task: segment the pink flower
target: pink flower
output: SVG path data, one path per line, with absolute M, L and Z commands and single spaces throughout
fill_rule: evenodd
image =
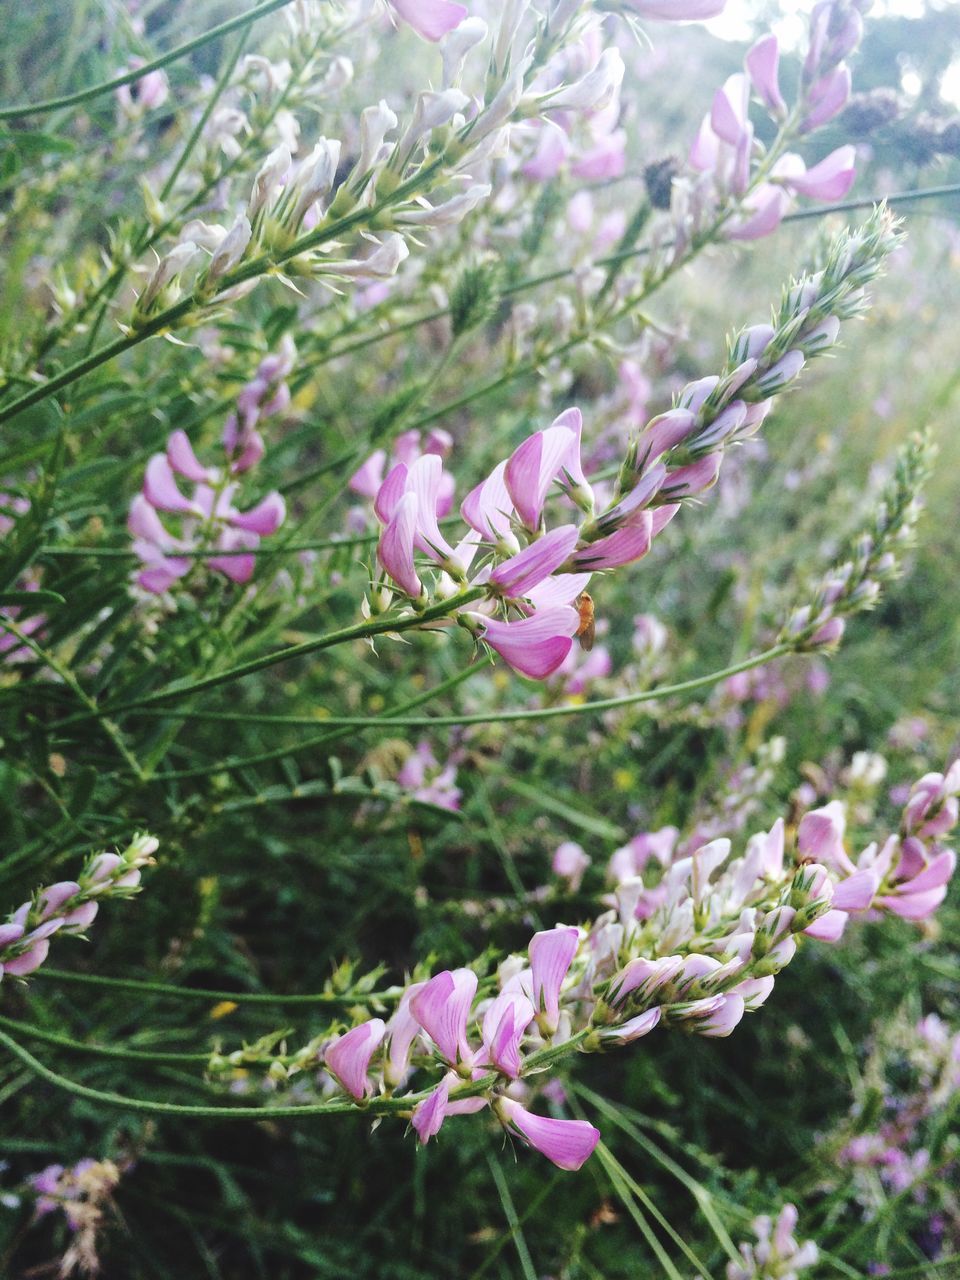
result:
M 535 1115 L 510 1098 L 502 1097 L 495 1102 L 496 1113 L 507 1128 L 517 1134 L 562 1170 L 578 1171 L 593 1152 L 600 1138 L 600 1131 L 587 1122 L 555 1119 Z
M 531 981 L 533 1006 L 551 1035 L 556 1030 L 559 1017 L 559 995 L 561 986 L 579 946 L 579 931 L 574 926 L 558 926 L 552 929 L 536 933 L 531 940 L 528 950 L 532 974 Z
M 389 0 L 395 12 L 423 38 L 435 42 L 460 25 L 468 16 L 468 8 L 451 0 Z
M 756 41 L 747 54 L 745 60 L 746 69 L 755 92 L 771 114 L 778 118 L 782 117 L 786 112 L 786 105 L 780 91 L 778 78 L 779 60 L 779 45 L 776 35 L 769 34 Z
M 569 890 L 574 893 L 579 889 L 584 873 L 592 861 L 578 843 L 568 841 L 560 844 L 554 852 L 551 866 L 554 874 L 567 881 Z
M 458 1081 L 457 1075 L 450 1071 L 428 1097 L 418 1104 L 413 1113 L 411 1123 L 422 1145 L 438 1133 L 447 1115 L 475 1113 L 487 1105 L 487 1099 L 479 1096 L 450 1101 L 449 1096 L 451 1090 Z
M 656 1006 L 618 1025 L 602 1029 L 600 1035 L 603 1040 L 619 1044 L 631 1043 L 652 1031 L 659 1023 L 661 1016 L 661 1008 Z
M 568 410 L 557 418 L 551 427 L 533 434 L 517 448 L 507 462 L 503 475 L 505 485 L 522 524 L 535 533 L 539 527 L 543 508 L 550 486 L 563 472 L 568 482 L 585 484 L 579 456 L 582 421 L 578 410 Z
M 816 165 L 808 169 L 800 157 L 790 154 L 783 157 L 774 168 L 773 175 L 775 179 L 794 193 L 820 200 L 841 200 L 849 193 L 856 176 L 856 152 L 853 146 L 847 145 L 836 149 Z
M 384 1037 L 386 1029 L 385 1023 L 380 1018 L 373 1018 L 352 1029 L 340 1037 L 324 1051 L 324 1065 L 329 1072 L 334 1075 L 345 1090 L 360 1102 L 372 1093 L 372 1086 L 367 1074 L 371 1059 Z
M 850 96 L 852 84 L 849 68 L 842 64 L 837 66 L 810 89 L 807 98 L 808 113 L 802 121 L 800 127 L 800 133 L 810 132 L 831 120 L 846 106 Z
M 564 525 L 552 529 L 516 555 L 500 564 L 489 576 L 489 583 L 507 598 L 521 598 L 553 573 L 568 559 L 578 540 L 579 530 L 576 525 Z
M 437 1046 L 441 1054 L 452 1067 L 473 1065 L 474 1054 L 467 1040 L 467 1022 L 478 985 L 477 975 L 471 970 L 463 968 L 453 971 L 442 971 L 423 985 L 410 999 L 410 1010 Z
M 486 1057 L 489 1063 L 511 1079 L 518 1078 L 521 1070 L 520 1043 L 524 1033 L 534 1016 L 534 1006 L 523 991 L 508 987 L 494 1000 L 484 1015 L 482 1026 L 482 1039 Z
M 468 613 L 462 615 L 479 628 L 479 636 L 502 657 L 516 672 L 534 679 L 544 679 L 558 668 L 569 652 L 580 623 L 578 612 L 570 607 L 541 608 L 530 617 L 508 622 L 487 618 L 480 614 Z

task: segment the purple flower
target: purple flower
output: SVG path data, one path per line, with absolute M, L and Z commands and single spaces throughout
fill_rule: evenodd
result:
M 556 1031 L 559 1017 L 559 992 L 579 945 L 579 930 L 572 926 L 557 926 L 550 930 L 537 932 L 531 940 L 528 950 L 532 974 L 531 981 L 533 1004 L 544 1031 L 550 1034 Z
M 372 1085 L 367 1074 L 372 1056 L 383 1040 L 386 1030 L 385 1022 L 375 1017 L 351 1029 L 326 1048 L 324 1055 L 324 1065 L 348 1093 L 360 1102 L 372 1093 Z
M 726 0 L 626 0 L 627 7 L 641 17 L 664 21 L 704 21 L 720 15 L 725 8 Z
M 441 1054 L 452 1067 L 472 1066 L 475 1055 L 467 1040 L 467 1023 L 478 984 L 477 975 L 471 970 L 463 968 L 453 971 L 442 971 L 423 985 L 410 999 L 410 1010 L 437 1046 Z
M 568 558 L 578 541 L 579 531 L 577 525 L 563 525 L 551 530 L 516 555 L 500 564 L 490 575 L 488 581 L 499 593 L 508 598 L 521 598 L 557 570 Z
M 519 673 L 534 679 L 544 679 L 555 671 L 567 656 L 580 623 L 578 612 L 571 607 L 541 608 L 530 617 L 508 622 L 487 618 L 480 614 L 470 613 L 463 615 L 479 627 L 480 638 L 498 652 L 503 659 Z
M 534 1017 L 534 1006 L 523 991 L 507 987 L 491 1004 L 484 1015 L 482 1026 L 482 1037 L 486 1060 L 511 1079 L 518 1078 L 521 1070 L 520 1043 L 524 1033 Z
M 502 1097 L 497 1099 L 495 1106 L 499 1118 L 510 1131 L 516 1133 L 558 1167 L 570 1171 L 578 1171 L 593 1152 L 600 1138 L 600 1131 L 587 1122 L 547 1118 L 533 1114 L 511 1099 Z
M 782 118 L 786 112 L 786 105 L 780 91 L 778 75 L 779 65 L 779 45 L 776 35 L 769 34 L 756 41 L 747 54 L 745 60 L 746 69 L 755 92 L 769 112 L 776 118 Z

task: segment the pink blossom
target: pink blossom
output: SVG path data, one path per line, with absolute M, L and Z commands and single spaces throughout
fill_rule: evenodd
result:
M 382 1019 L 374 1018 L 351 1029 L 326 1048 L 324 1055 L 324 1066 L 355 1099 L 361 1101 L 372 1093 L 372 1086 L 367 1074 L 372 1056 L 384 1038 L 386 1027 Z
M 467 7 L 452 0 L 389 0 L 397 15 L 415 30 L 422 38 L 435 42 L 460 25 L 468 16 Z
M 495 650 L 512 667 L 521 674 L 534 679 L 544 679 L 558 668 L 568 654 L 580 622 L 578 612 L 571 607 L 543 608 L 529 617 L 515 621 L 505 622 L 471 613 L 463 615 L 478 626 L 480 637 Z
M 778 75 L 779 63 L 779 45 L 776 35 L 769 34 L 756 41 L 747 54 L 745 61 L 746 69 L 755 92 L 774 117 L 781 118 L 786 112 L 786 105 L 780 91 Z
M 498 1116 L 509 1130 L 516 1133 L 558 1167 L 570 1171 L 578 1171 L 593 1152 L 600 1137 L 599 1130 L 587 1122 L 555 1119 L 535 1115 L 510 1098 L 500 1097 L 495 1104 Z
M 532 938 L 528 949 L 532 974 L 531 983 L 533 1004 L 538 1016 L 543 1018 L 545 1029 L 552 1034 L 556 1029 L 559 1016 L 559 995 L 562 984 L 579 945 L 579 932 L 574 926 L 557 926 L 550 930 L 537 932 Z
M 665 21 L 704 21 L 720 15 L 725 8 L 726 0 L 626 0 L 627 7 L 643 18 Z
M 442 971 L 423 985 L 410 1000 L 410 1010 L 437 1046 L 441 1054 L 452 1067 L 462 1064 L 472 1066 L 474 1054 L 467 1040 L 467 1022 L 478 985 L 477 974 L 464 968 L 453 971 Z

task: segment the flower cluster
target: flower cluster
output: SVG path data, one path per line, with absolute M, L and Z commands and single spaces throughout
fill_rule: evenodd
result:
M 724 1037 L 771 995 L 777 973 L 793 959 L 804 936 L 836 943 L 852 914 L 870 918 L 889 913 L 916 920 L 930 914 L 940 902 L 957 858 L 939 840 L 958 823 L 959 763 L 943 774 L 928 774 L 911 788 L 898 835 L 868 845 L 854 862 L 845 849 L 842 807 L 836 802 L 803 815 L 791 848 L 783 820 L 749 838 L 742 854 L 734 857 L 729 839 L 716 839 L 687 851 L 674 827 L 638 836 L 612 857 L 610 871 L 616 885 L 607 910 L 587 928 L 560 924 L 533 934 L 525 956 L 512 955 L 499 966 L 496 985 L 470 968 L 443 971 L 404 988 L 389 1022 L 375 1016 L 332 1039 L 317 1038 L 307 1050 L 271 1064 L 281 1078 L 319 1060 L 329 1078 L 361 1107 L 389 1098 L 391 1110 L 407 1116 L 422 1143 L 437 1135 L 447 1117 L 490 1107 L 504 1127 L 566 1170 L 579 1168 L 597 1144 L 599 1132 L 585 1121 L 538 1115 L 526 1108 L 530 1083 L 548 1065 L 573 1050 L 590 1052 L 634 1041 L 662 1026 L 708 1037 Z M 558 848 L 553 869 L 576 885 L 590 861 L 578 845 Z M 440 1077 L 426 1092 L 402 1093 L 412 1075 L 422 1070 Z
M 752 1224 L 757 1243 L 742 1243 L 739 1248 L 743 1260 L 739 1262 L 728 1262 L 726 1270 L 727 1280 L 794 1280 L 800 1272 L 816 1264 L 820 1255 L 813 1240 L 800 1244 L 792 1234 L 797 1224 L 798 1212 L 793 1204 L 785 1204 L 775 1222 L 765 1215 L 758 1217 Z
M 89 859 L 76 881 L 63 881 L 41 889 L 0 923 L 0 979 L 4 974 L 22 977 L 34 972 L 47 959 L 52 935 L 83 935 L 98 914 L 100 901 L 109 898 L 129 898 L 138 892 L 142 868 L 153 864 L 158 841 L 149 835 L 137 835 L 122 853 L 99 853 Z
M 687 222 L 686 235 L 695 235 L 720 209 L 721 234 L 730 239 L 751 240 L 773 233 L 790 208 L 791 198 L 798 195 L 826 201 L 840 200 L 848 193 L 855 177 L 855 150 L 851 145 L 841 146 L 809 170 L 800 155 L 777 146 L 764 156 L 749 118 L 751 90 L 772 118 L 783 125 L 778 141 L 795 133 L 803 135 L 829 122 L 846 105 L 850 94 L 850 72 L 843 59 L 856 49 L 862 35 L 861 0 L 820 0 L 811 13 L 810 37 L 798 102 L 789 110 L 779 84 L 780 47 L 772 33 L 758 40 L 746 55 L 744 72 L 733 74 L 715 94 L 710 112 L 705 116 L 689 155 L 690 166 L 700 177 L 677 185 L 676 215 Z M 760 168 L 755 172 L 754 163 L 759 156 Z
M 169 437 L 165 453 L 153 455 L 147 466 L 141 491 L 132 501 L 127 526 L 134 539 L 133 548 L 142 566 L 136 579 L 139 586 L 151 594 L 162 594 L 190 571 L 198 558 L 236 583 L 245 583 L 252 577 L 260 538 L 275 533 L 287 516 L 283 495 L 272 491 L 253 507 L 241 512 L 234 505 L 241 478 L 262 459 L 266 447 L 257 425 L 286 409 L 291 399 L 286 380 L 294 365 L 296 354 L 292 341 L 284 338 L 279 353 L 263 358 L 254 377 L 238 394 L 235 410 L 226 419 L 222 439 L 226 460 L 222 468 L 206 467 L 199 461 L 185 432 L 177 429 Z M 179 534 L 172 534 L 159 513 L 179 518 Z M 195 486 L 189 499 L 180 491 L 178 476 Z
M 92 1276 L 99 1272 L 97 1238 L 103 1227 L 105 1211 L 110 1205 L 112 1193 L 125 1171 L 112 1161 L 83 1158 L 68 1169 L 61 1164 L 52 1164 L 27 1179 L 28 1190 L 34 1197 L 35 1215 L 37 1219 L 58 1211 L 62 1213 L 72 1235 L 72 1240 L 60 1262 L 59 1275 L 66 1278 L 76 1270 Z
M 585 624 L 576 605 L 595 572 L 621 567 L 641 559 L 684 501 L 698 497 L 717 481 L 725 449 L 757 432 L 777 393 L 793 384 L 806 362 L 834 346 L 843 319 L 859 313 L 864 285 L 874 278 L 898 238 L 890 218 L 880 210 L 860 230 L 838 236 L 826 252 L 823 267 L 788 288 L 774 325 L 754 325 L 735 336 L 725 370 L 685 386 L 674 408 L 650 421 L 629 446 L 612 500 L 598 512 L 598 494 L 585 475 L 581 456 L 582 416 L 577 408 L 566 409 L 549 427 L 530 436 L 464 499 L 459 512 L 470 530 L 454 547 L 438 525 L 449 498 L 441 457 L 436 452 L 394 464 L 377 491 L 374 507 L 383 528 L 376 555 L 386 575 L 417 609 L 425 608 L 432 594 L 441 599 L 464 593 L 449 609 L 459 623 L 522 674 L 541 680 L 560 668 Z M 552 492 L 562 500 L 567 522 L 547 529 L 545 512 Z M 382 581 L 373 596 L 373 611 L 386 609 L 393 598 Z M 417 556 L 427 556 L 438 573 L 431 584 L 418 567 Z
M 454 812 L 459 811 L 462 793 L 456 784 L 457 774 L 457 764 L 451 759 L 441 766 L 428 742 L 421 741 L 403 763 L 396 777 L 396 784 L 410 792 L 415 800 Z
M 837 1164 L 853 1171 L 859 1201 L 870 1216 L 879 1208 L 876 1177 L 889 1194 L 898 1194 L 922 1179 L 931 1165 L 930 1141 L 936 1139 L 936 1124 L 960 1093 L 960 1032 L 954 1032 L 937 1014 L 930 1014 L 914 1023 L 898 1019 L 881 1031 L 864 1065 L 863 1080 L 871 1095 L 856 1100 L 850 1119 L 855 1132 L 837 1153 Z M 879 1111 L 865 1130 L 865 1110 L 875 1114 L 879 1099 Z

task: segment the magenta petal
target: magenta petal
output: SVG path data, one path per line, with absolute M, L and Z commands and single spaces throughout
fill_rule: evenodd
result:
M 429 980 L 410 1000 L 411 1011 L 436 1044 L 444 1058 L 454 1067 L 460 1062 L 471 1062 L 473 1055 L 467 1040 L 467 1022 L 478 985 L 477 975 L 470 969 L 460 969 L 453 971 L 443 971 Z
M 386 462 L 386 452 L 380 448 L 372 454 L 354 473 L 347 482 L 350 490 L 364 497 L 371 499 L 375 497 L 384 479 L 384 470 Z
M 579 1170 L 593 1152 L 600 1138 L 600 1131 L 587 1122 L 554 1119 L 533 1114 L 511 1099 L 501 1098 L 496 1105 L 502 1119 L 527 1142 L 561 1169 L 572 1171 Z
M 146 468 L 143 486 L 143 495 L 153 507 L 168 512 L 193 515 L 200 514 L 196 504 L 185 498 L 178 489 L 174 473 L 165 454 L 157 454 L 150 459 Z
M 83 903 L 63 917 L 63 925 L 73 930 L 81 930 L 87 928 L 97 916 L 100 905 L 95 901 L 88 901 Z
M 497 466 L 488 478 L 470 492 L 461 505 L 461 515 L 466 522 L 485 539 L 495 543 L 501 535 L 510 535 L 510 515 L 514 507 L 503 477 L 508 463 L 504 461 Z
M 745 1001 L 741 995 L 728 994 L 721 997 L 722 1003 L 716 1010 L 696 1025 L 696 1030 L 698 1034 L 710 1037 L 725 1037 L 731 1034 L 745 1014 Z
M 850 69 L 842 64 L 835 68 L 812 88 L 808 96 L 809 113 L 800 124 L 800 133 L 809 132 L 828 122 L 844 108 L 849 100 L 852 86 Z
M 453 556 L 453 550 L 440 531 L 437 519 L 437 512 L 443 478 L 443 462 L 441 457 L 435 454 L 423 454 L 409 469 L 406 488 L 417 496 L 417 519 L 416 544 L 425 553 L 439 561 Z
M 536 432 L 520 445 L 507 462 L 504 474 L 504 481 L 515 508 L 525 526 L 532 531 L 537 530 L 548 491 L 570 452 L 575 439 L 570 427 L 554 425 L 544 431 Z
M 206 560 L 210 568 L 222 573 L 232 581 L 241 585 L 249 581 L 255 571 L 255 557 L 252 553 L 259 541 L 258 536 L 248 531 L 228 528 L 223 530 L 219 539 L 219 550 L 224 551 L 240 551 L 246 548 L 250 549 L 251 554 L 212 555 Z
M 522 992 L 508 992 L 501 993 L 484 1016 L 483 1029 L 484 1048 L 491 1064 L 512 1079 L 518 1078 L 521 1071 L 520 1042 L 524 1033 L 534 1016 L 533 1005 Z
M 506 662 L 521 674 L 537 679 L 544 679 L 560 666 L 572 646 L 572 638 L 579 626 L 579 616 L 576 610 L 568 607 L 542 609 L 531 616 L 514 622 L 504 622 L 477 615 L 471 615 L 483 625 L 483 639 L 503 657 Z
M 266 536 L 274 533 L 282 524 L 286 515 L 286 505 L 281 493 L 271 492 L 258 504 L 246 512 L 236 514 L 230 517 L 230 523 L 237 528 L 251 531 L 259 535 Z
M 531 940 L 528 950 L 532 975 L 531 979 L 533 1003 L 536 1011 L 545 1014 L 550 1026 L 555 1029 L 559 1015 L 559 995 L 561 986 L 579 945 L 579 932 L 574 926 L 558 926 L 553 929 L 536 933 Z
M 592 571 L 622 566 L 637 561 L 647 554 L 652 544 L 652 514 L 648 511 L 641 511 L 638 518 L 634 518 L 630 524 L 605 537 L 580 548 L 573 557 L 575 567 Z
M 143 494 L 139 493 L 132 499 L 126 527 L 133 536 L 162 546 L 169 542 L 169 536 L 155 509 Z
M 352 1029 L 340 1037 L 324 1051 L 324 1065 L 329 1072 L 334 1075 L 345 1090 L 358 1100 L 364 1099 L 373 1090 L 367 1074 L 371 1058 L 383 1039 L 386 1030 L 384 1021 L 374 1018 Z
M 490 575 L 489 582 L 505 596 L 515 598 L 522 597 L 548 577 L 566 561 L 576 544 L 579 534 L 578 526 L 566 525 L 553 529 L 519 553 L 501 564 Z
M 399 503 L 392 517 L 381 535 L 377 551 L 377 559 L 389 576 L 414 600 L 423 595 L 423 586 L 416 572 L 414 558 L 414 544 L 416 532 L 418 502 L 415 493 L 405 493 Z
M 422 989 L 423 983 L 415 983 L 406 989 L 395 1012 L 387 1025 L 388 1043 L 388 1051 L 385 1075 L 389 1084 L 395 1087 L 403 1081 L 409 1069 L 410 1053 L 414 1042 L 421 1029 L 409 1006 L 413 996 Z
M 194 483 L 208 483 L 210 479 L 207 469 L 197 459 L 189 439 L 184 431 L 178 429 L 173 432 L 168 439 L 166 453 L 167 459 L 173 471 Z
M 903 893 L 877 898 L 875 905 L 885 909 L 905 919 L 912 920 L 922 920 L 931 915 L 946 897 L 946 885 L 919 893 Z
M 425 1144 L 438 1133 L 446 1116 L 448 1096 L 451 1085 L 450 1077 L 445 1077 L 426 1099 L 417 1104 L 412 1115 L 411 1122 L 421 1144 Z
M 384 524 L 389 523 L 395 513 L 400 502 L 407 490 L 408 467 L 403 463 L 398 463 L 391 470 L 377 492 L 374 502 L 374 508 L 377 518 Z
M 857 153 L 852 145 L 846 145 L 835 150 L 819 163 L 802 174 L 784 179 L 784 184 L 799 194 L 822 200 L 841 200 L 847 195 L 853 184 L 856 176 L 855 162 Z
M 932 859 L 925 868 L 908 881 L 899 885 L 899 891 L 912 895 L 941 887 L 949 881 L 954 873 L 956 865 L 956 853 L 948 848 Z
M 601 1033 L 604 1040 L 610 1040 L 620 1044 L 630 1043 L 652 1031 L 659 1023 L 661 1016 L 661 1010 L 658 1005 L 616 1026 L 612 1027 Z
M 740 72 L 730 76 L 722 88 L 715 93 L 710 118 L 714 133 L 723 141 L 736 148 L 746 124 L 749 89 L 746 76 Z
M 835 942 L 839 940 L 843 933 L 849 917 L 846 912 L 838 910 L 829 910 L 803 931 L 807 935 L 819 940 L 827 942 Z
M 831 905 L 836 909 L 848 912 L 866 910 L 871 904 L 879 886 L 879 876 L 873 870 L 866 869 L 858 871 L 842 880 L 835 886 Z
M 19 940 L 22 936 L 25 928 L 22 924 L 9 921 L 0 925 L 0 950 Z

